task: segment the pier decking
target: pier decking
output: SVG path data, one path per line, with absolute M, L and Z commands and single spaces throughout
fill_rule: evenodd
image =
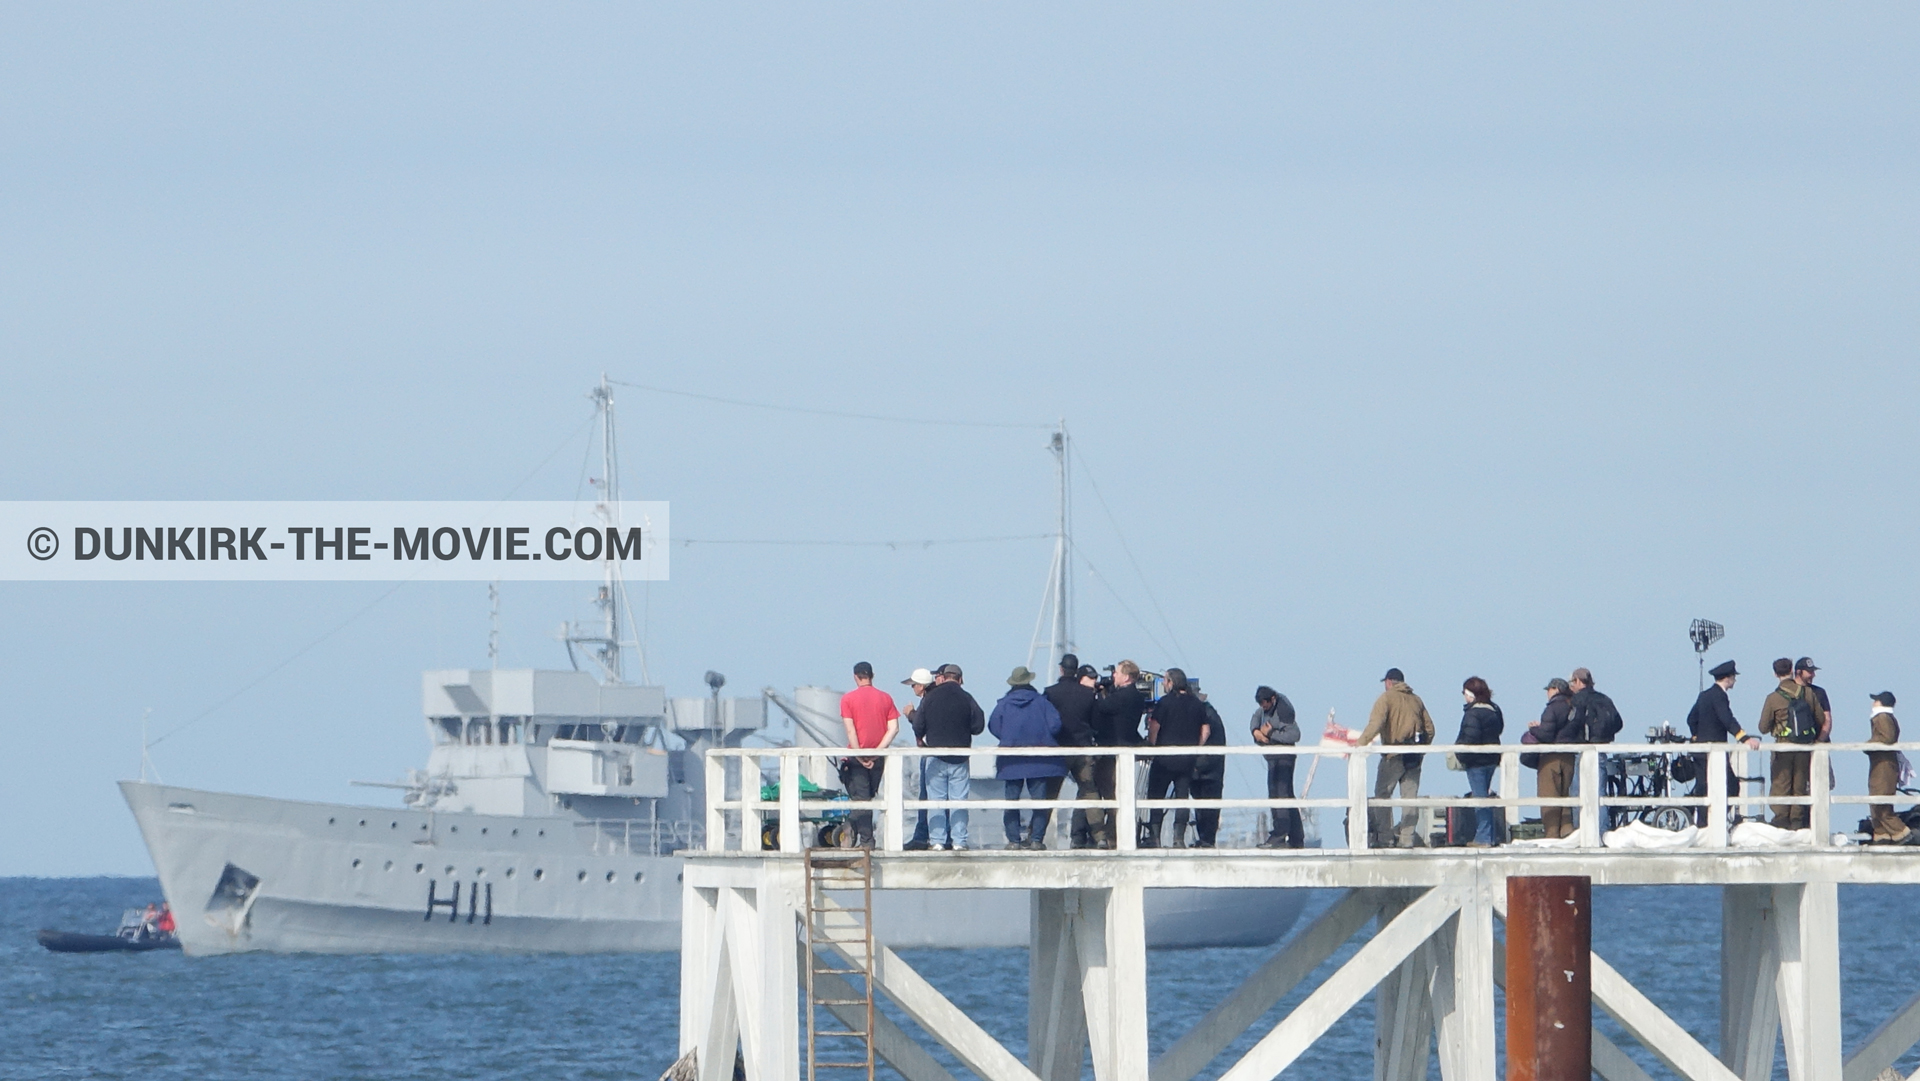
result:
M 1368 993 L 1376 994 L 1376 1079 L 1422 1081 L 1434 1052 L 1448 1081 L 1496 1078 L 1494 990 L 1504 976 L 1502 926 L 1507 877 L 1575 875 L 1602 885 L 1710 885 L 1722 887 L 1720 1055 L 1713 1054 L 1596 954 L 1590 959 L 1594 1002 L 1678 1076 L 1695 1081 L 1767 1079 L 1780 1043 L 1793 1081 L 1869 1081 L 1920 1041 L 1920 994 L 1855 1049 L 1840 1046 L 1839 884 L 1920 884 L 1920 849 L 1838 844 L 1828 826 L 1848 805 L 1869 800 L 1826 792 L 1825 755 L 1867 749 L 1865 744 L 1815 748 L 1814 793 L 1797 801 L 1748 796 L 1746 803 L 1804 803 L 1814 824 L 1801 843 L 1739 848 L 1732 843 L 1722 747 L 1692 746 L 1685 751 L 1711 754 L 1708 798 L 1614 799 L 1601 791 L 1599 754 L 1638 753 L 1636 745 L 1581 749 L 1582 794 L 1560 802 L 1582 809 L 1573 847 L 1366 849 L 1364 822 L 1371 807 L 1500 806 L 1513 818 L 1538 798 L 1373 800 L 1365 761 L 1381 749 L 1299 748 L 1346 757 L 1347 796 L 1292 804 L 1346 809 L 1357 828 L 1352 848 L 1287 851 L 1138 849 L 1124 828 L 1116 850 L 901 852 L 905 820 L 922 802 L 904 799 L 895 768 L 875 801 L 882 845 L 860 866 L 871 890 L 1003 889 L 1031 891 L 1029 1059 L 1018 1060 L 816 886 L 802 837 L 807 817 L 853 804 L 800 801 L 798 778 L 818 749 L 727 751 L 708 757 L 708 793 L 725 793 L 730 761 L 768 760 L 781 783 L 778 799 L 762 802 L 750 768 L 744 798 L 709 798 L 708 851 L 686 853 L 680 1050 L 695 1052 L 701 1081 L 730 1078 L 737 1048 L 751 1081 L 852 1074 L 814 1070 L 801 1051 L 808 968 L 828 969 L 826 999 L 854 1001 L 869 989 L 891 1001 L 984 1081 L 1067 1081 L 1081 1077 L 1089 1050 L 1095 1081 L 1189 1081 L 1346 943 L 1374 923 L 1378 931 L 1221 1075 L 1227 1081 L 1262 1081 L 1279 1075 Z M 1144 890 L 1173 887 L 1337 887 L 1344 897 L 1290 938 L 1193 1028 L 1155 1059 L 1148 1054 Z M 1706 806 L 1708 823 L 1688 849 L 1648 850 L 1606 847 L 1600 823 L 1604 807 Z M 951 1075 L 908 1034 L 875 1010 L 868 1037 L 873 1054 L 912 1081 L 948 1081 Z M 1639 1081 L 1649 1075 L 1596 1031 L 1592 1067 L 1608 1081 Z M 1270 800 L 1145 801 L 1124 786 L 1112 803 L 1123 821 L 1154 806 L 1275 806 Z M 780 821 L 781 851 L 758 851 L 761 818 Z M 1510 748 L 1503 792 L 1517 791 L 1517 748 Z M 1128 777 L 1135 748 L 1108 749 Z M 1008 807 L 1007 801 L 977 800 L 969 809 Z

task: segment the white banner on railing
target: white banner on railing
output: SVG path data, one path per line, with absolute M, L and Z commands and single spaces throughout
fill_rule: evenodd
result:
M 611 505 L 550 501 L 485 502 L 291 501 L 17 501 L 0 503 L 0 581 L 146 581 L 599 580 L 613 560 L 625 579 L 668 579 L 668 502 L 626 501 Z

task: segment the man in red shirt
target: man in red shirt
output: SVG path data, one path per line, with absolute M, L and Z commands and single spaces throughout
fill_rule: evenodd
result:
M 885 747 L 891 745 L 898 730 L 900 715 L 890 695 L 873 686 L 874 671 L 869 662 L 863 661 L 854 665 L 855 689 L 842 696 L 840 712 L 849 749 Z M 886 760 L 875 757 L 862 758 L 850 756 L 841 760 L 841 778 L 850 799 L 857 801 L 869 800 L 877 793 Z M 851 814 L 856 846 L 873 847 L 873 813 L 867 810 L 856 810 Z

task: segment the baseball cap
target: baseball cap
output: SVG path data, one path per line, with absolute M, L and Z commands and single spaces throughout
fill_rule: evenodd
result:
M 1883 691 L 1870 696 L 1870 699 L 1883 706 L 1891 708 L 1896 704 L 1895 695 L 1889 691 Z
M 939 675 L 943 675 L 956 679 L 963 678 L 963 674 L 961 668 L 957 664 L 947 663 L 936 669 L 934 674 Z
M 1558 677 L 1554 677 L 1545 685 L 1544 689 L 1567 693 L 1571 690 L 1570 685 L 1567 680 Z
M 1794 671 L 1806 671 L 1811 672 L 1818 671 L 1818 666 L 1808 657 L 1803 656 L 1795 662 Z
M 857 677 L 871 679 L 874 673 L 872 666 L 869 661 L 861 661 L 856 663 L 853 669 L 853 674 Z
M 908 678 L 901 681 L 903 685 L 919 684 L 924 685 L 931 685 L 934 681 L 934 673 L 923 667 L 914 670 Z
M 1396 667 L 1388 669 L 1382 678 L 1383 681 L 1389 680 L 1397 682 L 1404 682 L 1404 675 L 1402 671 Z

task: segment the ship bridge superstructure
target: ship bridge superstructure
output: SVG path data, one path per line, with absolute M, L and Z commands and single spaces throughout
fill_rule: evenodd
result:
M 432 745 L 426 770 L 410 779 L 406 802 L 423 809 L 498 815 L 543 815 L 569 812 L 591 818 L 697 819 L 702 777 L 696 757 L 704 747 L 728 744 L 765 726 L 765 706 L 762 698 L 668 698 L 663 687 L 601 682 L 586 672 L 532 669 L 443 669 L 422 674 L 423 713 Z

